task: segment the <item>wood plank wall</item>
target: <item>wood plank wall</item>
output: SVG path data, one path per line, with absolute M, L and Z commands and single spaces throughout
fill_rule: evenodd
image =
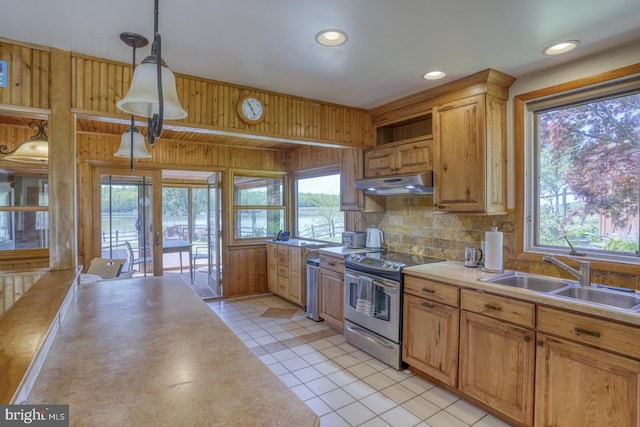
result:
M 172 123 L 189 127 L 213 127 L 217 129 L 304 141 L 324 142 L 357 147 L 371 147 L 373 142 L 371 119 L 368 111 L 229 84 L 216 81 L 178 74 L 176 78 L 176 85 L 181 105 L 189 112 L 186 119 Z M 102 59 L 72 54 L 72 108 L 89 115 L 126 115 L 116 108 L 116 102 L 125 96 L 131 80 L 131 65 L 112 62 Z M 265 105 L 265 120 L 256 125 L 249 125 L 240 120 L 236 111 L 238 101 L 247 94 L 261 98 Z
M 13 271 L 0 275 L 0 317 L 5 312 L 26 293 L 36 281 L 46 273 L 47 269 L 40 269 L 35 271 Z
M 318 168 L 327 166 L 340 165 L 342 157 L 342 149 L 338 148 L 315 146 L 302 146 L 291 151 L 291 171 L 300 171 Z
M 51 55 L 49 50 L 45 48 L 37 48 L 25 44 L 7 43 L 0 38 L 0 60 L 7 61 L 10 85 L 5 88 L 0 88 L 0 100 L 1 104 L 43 109 L 49 109 L 49 85 L 51 62 Z

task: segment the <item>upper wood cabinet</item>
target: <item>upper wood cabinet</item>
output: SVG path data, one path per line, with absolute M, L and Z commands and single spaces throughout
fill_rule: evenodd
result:
M 368 178 L 380 176 L 386 176 L 428 171 L 432 169 L 432 141 L 431 137 L 417 137 L 401 143 L 395 143 L 391 146 L 386 145 L 375 149 L 364 151 L 364 175 Z
M 435 157 L 435 205 L 438 210 L 449 211 L 501 213 L 506 212 L 506 137 L 505 133 L 506 111 L 506 101 L 485 94 L 481 94 L 447 103 L 433 109 Z
M 377 176 L 396 172 L 398 165 L 396 158 L 388 159 L 385 152 L 378 153 L 377 149 L 388 150 L 391 144 L 403 144 L 403 138 L 432 137 L 432 145 L 428 153 L 434 176 L 434 205 L 438 211 L 497 214 L 506 212 L 506 102 L 508 98 L 508 89 L 515 79 L 496 70 L 488 69 L 470 76 L 394 101 L 371 110 L 374 126 L 377 130 L 374 157 L 369 162 L 365 157 L 365 176 Z
M 345 211 L 381 212 L 385 210 L 384 196 L 366 195 L 360 190 L 356 190 L 353 184 L 354 180 L 363 178 L 363 151 L 359 149 L 342 149 L 341 176 L 341 190 L 340 199 L 341 203 L 340 210 Z

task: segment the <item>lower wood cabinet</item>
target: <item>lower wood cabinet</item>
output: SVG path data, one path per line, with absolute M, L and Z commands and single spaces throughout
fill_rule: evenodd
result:
M 637 326 L 523 300 L 421 278 L 405 274 L 403 321 L 403 360 L 427 378 L 482 406 L 511 425 L 545 427 L 550 426 L 561 427 L 640 426 L 640 330 Z
M 410 365 L 448 385 L 456 387 L 457 378 L 459 327 L 459 309 L 425 299 L 417 297 L 404 293 L 403 320 L 403 336 L 402 359 Z
M 480 401 L 509 417 L 525 425 L 532 425 L 533 416 L 535 349 L 535 332 L 503 321 L 463 310 L 461 314 L 460 327 L 460 359 L 459 388 L 463 393 Z M 551 424 L 560 426 L 564 424 Z
M 320 297 L 320 317 L 324 319 L 325 323 L 332 328 L 340 331 L 344 331 L 344 257 L 340 255 L 332 256 L 333 255 L 320 254 L 320 271 L 319 275 Z
M 284 243 L 267 243 L 267 262 L 268 270 L 267 274 L 269 291 L 302 306 L 306 305 L 306 259 L 309 255 L 310 249 L 291 246 Z
M 278 294 L 278 245 L 273 243 L 266 243 L 267 255 L 267 259 L 268 277 L 267 275 L 268 290 L 273 293 Z
M 535 426 L 590 426 L 594 427 L 607 426 L 640 426 L 640 362 L 635 360 L 583 345 L 539 334 L 536 367 L 536 395 Z

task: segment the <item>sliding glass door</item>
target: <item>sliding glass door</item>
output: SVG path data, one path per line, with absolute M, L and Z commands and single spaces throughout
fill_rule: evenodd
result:
M 153 177 L 142 175 L 119 175 L 108 173 L 99 173 L 99 192 L 100 196 L 99 205 L 99 256 L 105 258 L 122 258 L 127 260 L 122 272 L 137 276 L 162 275 L 162 261 L 156 262 L 155 246 L 161 246 L 161 236 L 154 231 L 154 210 Z

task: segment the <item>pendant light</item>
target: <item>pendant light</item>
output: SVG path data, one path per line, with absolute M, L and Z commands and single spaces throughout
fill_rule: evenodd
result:
M 34 121 L 29 123 L 29 127 L 37 131 L 37 134 L 30 139 L 19 144 L 19 146 L 13 151 L 9 152 L 7 146 L 5 145 L 0 146 L 0 154 L 5 154 L 5 160 L 27 163 L 39 163 L 44 168 L 48 163 L 48 139 L 45 131 L 48 126 L 43 119 L 39 123 Z
M 131 116 L 131 124 L 123 134 L 121 138 L 120 146 L 118 150 L 114 155 L 116 157 L 130 157 L 130 171 L 134 172 L 134 158 L 150 158 L 151 154 L 147 150 L 144 138 L 135 125 L 135 119 L 133 113 Z M 133 52 L 132 65 L 132 70 L 135 75 L 136 48 L 147 46 L 148 40 L 142 35 L 135 33 L 126 32 L 121 34 L 120 37 L 123 42 L 132 48 Z
M 148 132 L 149 144 L 153 145 L 156 139 L 161 135 L 164 118 L 175 120 L 185 118 L 188 114 L 182 107 L 178 99 L 174 75 L 162 59 L 161 52 L 161 36 L 158 30 L 158 0 L 155 0 L 154 17 L 154 40 L 152 46 L 151 55 L 144 59 L 140 65 L 136 67 L 129 90 L 125 97 L 115 104 L 118 108 L 127 113 L 148 118 Z

